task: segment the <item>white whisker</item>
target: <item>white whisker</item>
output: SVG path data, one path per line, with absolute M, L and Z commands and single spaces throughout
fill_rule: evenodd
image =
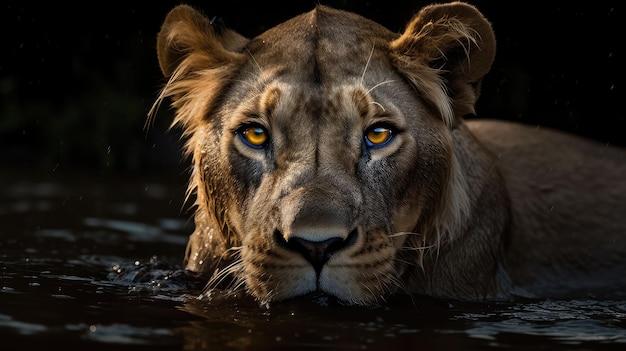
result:
M 364 79 L 364 77 L 369 66 L 370 62 L 372 58 L 375 47 L 375 45 L 372 45 L 372 49 L 371 50 L 365 66 L 360 80 L 361 84 L 362 85 L 363 85 Z
M 247 49 L 246 50 L 255 64 L 259 71 L 260 73 L 262 70 L 260 65 L 252 53 Z
M 236 257 L 230 263 L 223 268 L 216 268 L 213 274 L 209 279 L 205 287 L 205 291 L 207 291 L 216 288 L 224 282 L 231 278 L 236 280 L 241 275 L 243 268 L 243 260 L 237 256 L 242 247 L 231 247 L 224 252 L 220 257 L 216 265 L 219 267 L 220 262 L 226 257 Z M 232 286 L 232 282 L 227 285 Z M 234 254 L 231 252 L 236 252 Z
M 377 106 L 384 112 L 385 110 L 384 106 L 381 104 L 375 101 L 372 101 L 371 103 Z
M 232 262 L 228 265 L 222 269 L 215 269 L 214 273 L 207 283 L 205 289 L 212 289 L 217 287 L 230 277 L 236 278 L 239 275 L 237 273 L 241 272 L 242 268 L 242 260 L 239 259 Z
M 423 236 L 423 234 L 412 232 L 395 232 L 397 233 L 390 234 L 387 236 L 391 238 L 403 236 L 413 236 L 411 235 L 418 236 Z
M 390 291 L 401 290 L 406 290 L 406 287 L 402 280 L 395 274 L 394 273 L 386 284 Z
M 244 286 L 245 286 L 245 280 L 238 277 L 228 288 L 229 294 L 233 295 L 240 291 L 242 291 Z
M 386 80 L 388 81 L 384 81 L 375 85 L 369 89 L 368 89 L 367 93 L 369 94 L 370 93 L 376 88 L 382 85 L 387 84 L 394 82 L 396 81 L 394 80 Z
M 374 299 L 375 299 L 379 298 L 369 286 L 362 282 L 361 284 L 369 293 L 373 298 Z M 358 299 L 360 300 L 354 301 L 358 304 L 362 304 L 362 299 Z
M 429 249 L 431 249 L 437 247 L 437 245 L 427 245 L 429 246 L 413 247 L 401 247 L 400 250 L 405 251 L 423 251 Z

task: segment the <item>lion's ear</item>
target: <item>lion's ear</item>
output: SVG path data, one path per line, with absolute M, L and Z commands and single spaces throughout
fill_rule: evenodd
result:
M 238 61 L 240 56 L 237 50 L 241 48 L 247 43 L 248 39 L 229 29 L 224 28 L 219 24 L 211 22 L 202 14 L 188 5 L 179 5 L 169 12 L 162 26 L 157 38 L 157 53 L 160 67 L 164 75 L 168 78 L 183 62 L 190 69 L 211 69 Z
M 219 95 L 227 84 L 230 77 L 238 71 L 248 57 L 241 52 L 248 42 L 246 38 L 209 20 L 199 12 L 187 5 L 179 5 L 169 12 L 157 37 L 157 52 L 159 64 L 162 72 L 168 80 L 149 112 L 149 122 L 164 99 L 169 96 L 172 100 L 172 105 L 178 111 L 173 123 L 183 125 L 186 134 L 193 135 L 203 117 L 211 111 Z M 200 100 L 204 104 L 197 104 Z
M 413 17 L 402 35 L 390 44 L 398 68 L 440 113 L 446 122 L 454 124 L 455 118 L 475 113 L 474 106 L 479 94 L 481 80 L 488 72 L 494 60 L 496 47 L 494 34 L 491 25 L 474 6 L 461 2 L 453 2 L 442 4 L 436 4 L 425 7 Z

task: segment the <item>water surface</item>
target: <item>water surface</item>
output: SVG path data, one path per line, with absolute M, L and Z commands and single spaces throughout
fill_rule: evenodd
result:
M 203 294 L 203 278 L 183 269 L 182 261 L 187 237 L 192 231 L 191 214 L 184 205 L 185 183 L 180 177 L 117 177 L 75 173 L 49 174 L 4 170 L 0 174 L 0 333 L 4 350 L 44 349 L 59 346 L 67 349 L 264 350 L 286 349 L 349 350 L 437 349 L 474 350 L 483 349 L 626 350 L 626 298 L 606 300 L 590 297 L 576 300 L 529 300 L 510 303 L 473 303 L 413 297 L 399 297 L 389 301 L 388 305 L 369 308 L 343 306 L 322 296 L 299 299 L 264 307 L 249 298 L 220 291 Z

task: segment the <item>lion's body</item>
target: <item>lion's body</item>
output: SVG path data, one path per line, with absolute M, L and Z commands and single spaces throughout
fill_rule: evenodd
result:
M 621 278 L 609 279 L 610 269 L 623 266 L 626 253 L 626 185 L 625 151 L 551 131 L 538 130 L 506 122 L 466 121 L 462 117 L 473 113 L 482 77 L 489 71 L 496 50 L 491 26 L 474 7 L 461 3 L 427 6 L 411 22 L 401 35 L 354 14 L 319 6 L 250 40 L 217 25 L 184 4 L 170 12 L 159 35 L 158 53 L 161 67 L 169 81 L 158 101 L 170 95 L 178 112 L 175 122 L 184 129 L 194 166 L 190 189 L 196 194 L 195 231 L 189 239 L 187 269 L 213 273 L 209 286 L 232 280 L 231 288 L 243 288 L 263 302 L 322 292 L 352 304 L 372 304 L 397 291 L 442 297 L 463 298 L 509 297 L 518 293 L 537 296 L 567 294 L 587 286 L 577 278 L 587 276 L 590 287 L 608 286 L 605 281 L 624 283 Z
M 515 283 L 538 296 L 578 296 L 582 293 L 611 294 L 626 286 L 626 244 L 626 152 L 621 149 L 553 130 L 500 121 L 469 121 L 468 126 L 478 140 L 492 152 L 494 165 L 499 169 L 505 180 L 511 206 L 512 221 L 506 258 L 507 270 Z

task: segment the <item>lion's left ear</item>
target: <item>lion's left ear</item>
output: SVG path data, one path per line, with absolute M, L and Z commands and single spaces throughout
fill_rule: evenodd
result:
M 461 2 L 452 2 L 444 4 L 436 4 L 425 7 L 413 17 L 402 35 L 391 43 L 392 54 L 397 67 L 419 91 L 426 100 L 436 108 L 445 122 L 453 126 L 456 119 L 475 112 L 474 105 L 479 96 L 481 79 L 488 73 L 494 60 L 496 47 L 494 34 L 491 25 L 474 6 Z

